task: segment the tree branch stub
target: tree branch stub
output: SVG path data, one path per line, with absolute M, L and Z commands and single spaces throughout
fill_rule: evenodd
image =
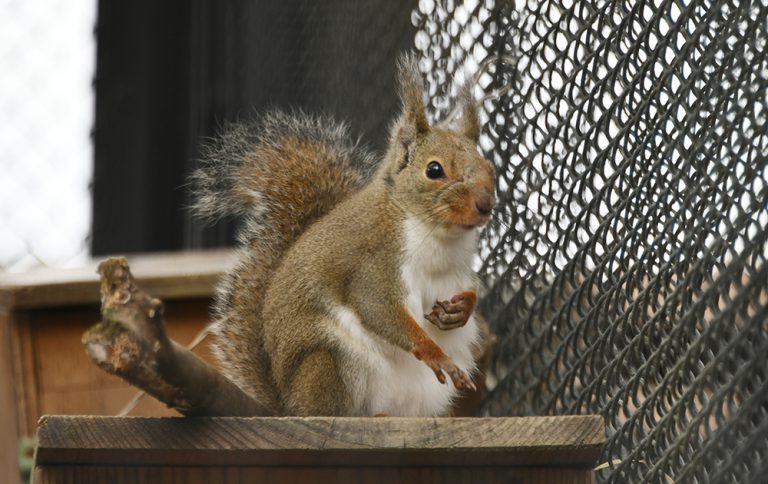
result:
M 146 294 L 137 286 L 125 257 L 107 259 L 99 265 L 98 269 L 101 279 L 102 322 L 89 329 L 83 336 L 86 353 L 100 368 L 123 379 L 185 415 L 228 416 L 262 416 L 271 414 L 270 410 L 257 402 L 219 372 L 187 349 L 172 341 L 165 332 L 164 307 L 161 301 Z

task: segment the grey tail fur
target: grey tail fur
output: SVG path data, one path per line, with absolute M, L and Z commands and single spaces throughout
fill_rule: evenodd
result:
M 362 188 L 372 177 L 376 158 L 349 136 L 348 128 L 329 119 L 297 113 L 271 112 L 252 124 L 233 124 L 207 149 L 201 167 L 191 175 L 195 203 L 192 208 L 202 218 L 215 219 L 228 215 L 239 215 L 243 221 L 238 236 L 240 248 L 238 262 L 219 285 L 214 307 L 214 350 L 228 376 L 253 397 L 278 411 L 279 404 L 270 375 L 269 363 L 264 354 L 260 322 L 261 304 L 272 273 L 278 268 L 284 254 L 309 225 L 327 213 L 341 201 Z

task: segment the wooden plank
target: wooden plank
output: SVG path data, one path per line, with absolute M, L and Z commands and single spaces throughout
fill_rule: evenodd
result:
M 113 484 L 159 484 L 174 483 L 197 484 L 247 484 L 254 483 L 291 484 L 299 482 L 306 484 L 325 484 L 348 483 L 383 484 L 403 482 L 417 484 L 474 484 L 478 483 L 491 484 L 591 484 L 593 475 L 590 469 L 565 467 L 555 468 L 525 467 L 395 467 L 350 467 L 353 462 L 344 467 L 296 467 L 292 468 L 276 467 L 184 467 L 116 466 L 112 467 L 68 466 L 44 466 L 35 469 L 35 484 L 49 484 L 89 482 L 101 482 Z
M 221 274 L 231 268 L 235 261 L 233 251 L 228 249 L 207 251 L 128 256 L 132 271 L 142 287 L 150 294 L 161 299 L 200 297 L 207 297 L 213 294 L 214 287 Z M 11 309 L 62 306 L 85 304 L 98 304 L 100 298 L 96 268 L 101 259 L 76 269 L 55 269 L 45 268 L 25 273 L 14 274 L 10 273 L 0 274 L 0 307 Z
M 40 419 L 36 465 L 64 464 L 188 465 L 206 466 L 225 465 L 365 465 L 394 466 L 421 465 L 436 466 L 550 465 L 593 466 L 605 437 L 603 421 L 599 416 L 473 418 L 328 418 L 126 418 L 53 416 Z
M 37 418 L 40 414 L 39 403 L 39 391 L 32 339 L 32 333 L 28 323 L 29 317 L 27 312 L 14 311 L 9 322 L 12 344 L 10 357 L 13 365 L 15 383 L 16 409 L 18 416 L 18 425 L 19 435 L 30 436 L 34 434 Z
M 16 408 L 17 403 L 16 398 L 15 378 L 12 360 L 11 316 L 8 312 L 0 310 L 0 482 L 11 484 L 19 484 L 20 480 L 17 462 L 17 448 L 19 436 L 19 420 Z

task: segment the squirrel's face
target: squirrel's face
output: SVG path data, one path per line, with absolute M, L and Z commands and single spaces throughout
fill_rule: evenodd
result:
M 402 113 L 393 127 L 388 154 L 380 172 L 392 189 L 399 204 L 408 214 L 435 228 L 445 229 L 448 234 L 463 234 L 487 223 L 494 203 L 494 166 L 478 154 L 476 144 L 480 131 L 477 107 L 468 84 L 460 90 L 457 106 L 461 113 L 457 123 L 444 122 L 437 126 L 429 126 L 423 102 L 423 83 L 415 56 L 407 55 L 399 62 L 399 78 Z
M 429 225 L 446 229 L 451 233 L 460 234 L 484 225 L 488 222 L 494 204 L 495 170 L 491 163 L 479 155 L 474 141 L 448 130 L 433 128 L 414 143 L 405 154 L 409 160 L 394 179 L 400 205 L 411 215 L 419 218 Z

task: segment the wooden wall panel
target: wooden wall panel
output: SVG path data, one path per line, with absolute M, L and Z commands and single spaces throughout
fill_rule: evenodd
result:
M 12 342 L 10 318 L 10 313 L 0 310 L 0 409 L 4 409 L 0 413 L 0 482 L 6 482 L 10 484 L 20 484 L 17 468 L 17 449 L 19 432 L 15 383 L 16 381 L 11 356 Z
M 116 415 L 138 391 L 120 379 L 101 370 L 89 360 L 84 351 L 81 339 L 83 332 L 98 321 L 98 309 L 94 307 L 35 311 L 31 313 L 30 323 L 39 390 L 39 401 L 38 410 L 34 416 L 59 414 L 102 415 Z M 210 303 L 208 299 L 170 301 L 166 303 L 166 319 L 169 335 L 181 344 L 188 345 L 208 322 L 208 308 Z M 142 399 L 137 407 L 128 415 L 147 415 L 166 416 L 179 414 L 148 396 Z M 203 358 L 212 361 L 207 339 L 194 352 Z
M 35 366 L 31 333 L 28 314 L 20 311 L 13 311 L 9 320 L 11 336 L 11 361 L 13 366 L 16 401 L 16 409 L 18 421 L 18 429 L 21 435 L 30 436 L 34 434 L 37 419 L 39 415 L 39 390 L 37 380 L 37 372 Z
M 17 447 L 21 437 L 34 435 L 38 418 L 44 414 L 80 414 L 114 415 L 139 391 L 98 369 L 86 356 L 81 341 L 82 332 L 99 320 L 99 283 L 96 268 L 100 261 L 94 260 L 79 268 L 71 269 L 44 268 L 26 273 L 0 273 L 0 483 L 18 484 Z M 134 255 L 129 257 L 133 273 L 144 289 L 165 301 L 170 335 L 182 344 L 190 342 L 209 320 L 209 305 L 216 281 L 235 261 L 231 250 L 197 252 Z M 148 396 L 142 400 L 130 415 L 172 415 L 176 413 Z M 205 359 L 212 360 L 204 343 L 197 352 Z

